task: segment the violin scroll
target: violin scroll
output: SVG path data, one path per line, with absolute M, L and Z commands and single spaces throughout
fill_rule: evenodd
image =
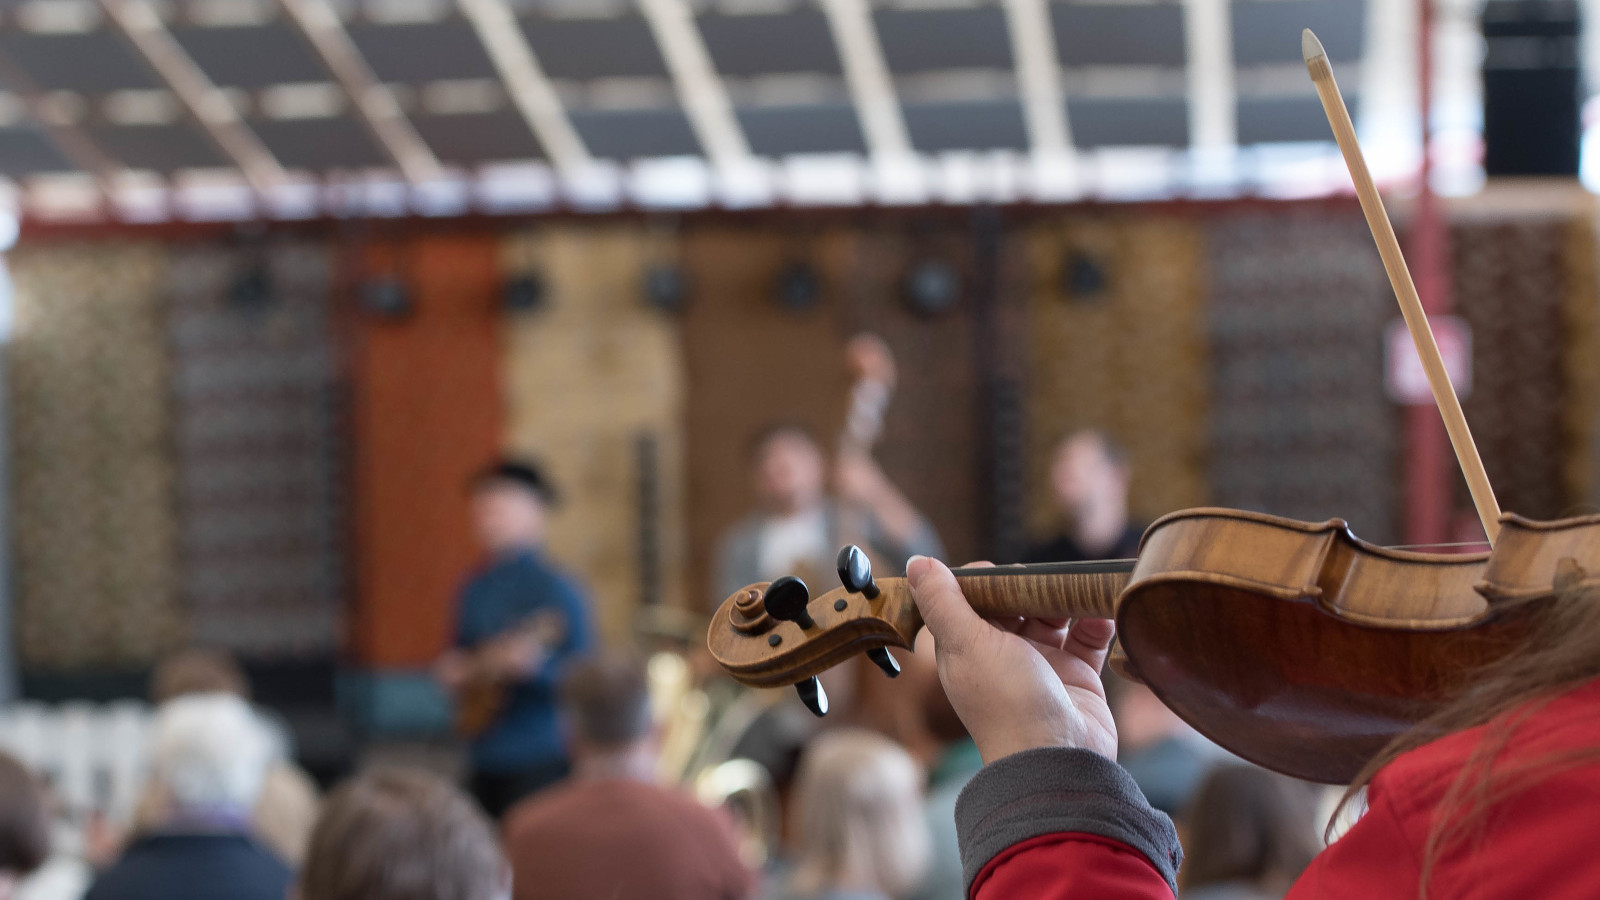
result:
M 708 634 L 708 648 L 734 679 L 757 688 L 796 684 L 808 708 L 820 715 L 827 709 L 826 695 L 810 679 L 856 654 L 866 652 L 870 660 L 892 678 L 899 673 L 899 665 L 886 650 L 892 647 L 909 649 L 922 623 L 905 578 L 874 579 L 864 554 L 856 547 L 846 547 L 839 555 L 843 586 L 813 598 L 801 580 L 790 577 L 749 585 L 728 598 L 713 617 Z

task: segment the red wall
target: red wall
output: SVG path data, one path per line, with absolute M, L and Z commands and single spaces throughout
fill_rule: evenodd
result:
M 372 666 L 415 666 L 429 663 L 447 643 L 456 589 L 480 555 L 470 527 L 466 481 L 499 452 L 501 427 L 498 240 L 488 235 L 405 237 L 370 245 L 356 267 L 366 276 L 398 275 L 409 288 L 412 311 L 406 319 L 382 320 L 360 309 L 359 278 L 349 286 L 351 355 L 350 359 L 354 562 L 356 603 L 349 632 L 357 659 Z

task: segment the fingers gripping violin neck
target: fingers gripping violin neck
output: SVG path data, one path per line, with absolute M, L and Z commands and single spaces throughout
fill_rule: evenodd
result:
M 796 683 L 812 711 L 822 716 L 827 700 L 814 676 L 862 651 L 892 678 L 899 668 L 885 647 L 910 648 L 923 624 L 905 577 L 874 579 L 866 554 L 853 545 L 841 550 L 837 565 L 842 585 L 816 598 L 799 578 L 789 577 L 747 586 L 727 599 L 712 619 L 708 642 L 712 653 L 733 678 L 752 687 L 772 687 Z M 952 571 L 973 609 L 986 618 L 1031 617 L 1113 617 L 1118 596 L 1133 569 L 1134 559 L 1102 562 L 960 568 Z

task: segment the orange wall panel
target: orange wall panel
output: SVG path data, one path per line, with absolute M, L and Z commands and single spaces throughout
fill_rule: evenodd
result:
M 356 610 L 352 620 L 352 646 L 361 663 L 382 667 L 421 666 L 432 661 L 448 641 L 456 591 L 481 554 L 471 530 L 466 481 L 500 451 L 502 413 L 499 314 L 498 238 L 486 236 L 420 236 L 368 247 L 361 264 L 366 276 L 398 276 L 408 287 L 412 308 L 408 317 L 386 321 L 358 309 L 353 313 L 351 369 Z

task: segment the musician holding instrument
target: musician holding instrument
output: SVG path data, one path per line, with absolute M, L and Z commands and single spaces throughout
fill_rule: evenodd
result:
M 540 469 L 530 463 L 506 460 L 487 468 L 472 482 L 474 524 L 490 557 L 462 588 L 457 609 L 454 646 L 433 667 L 436 678 L 458 703 L 458 730 L 471 739 L 471 791 L 489 814 L 497 818 L 516 801 L 566 776 L 570 765 L 557 714 L 558 682 L 566 662 L 591 650 L 593 629 L 583 586 L 551 563 L 544 552 L 549 512 L 557 494 Z
M 836 497 L 829 497 L 826 490 L 827 463 L 819 443 L 801 425 L 777 424 L 760 431 L 750 447 L 750 470 L 757 511 L 734 525 L 719 541 L 716 582 L 720 598 L 744 585 L 799 571 L 831 573 L 841 538 L 841 520 L 847 513 L 858 513 L 865 533 L 861 538 L 890 566 L 900 570 L 913 554 L 939 556 L 943 549 L 931 524 L 893 484 L 874 460 L 864 452 L 841 453 L 835 462 Z
M 1128 499 L 1131 471 L 1126 451 L 1103 431 L 1083 428 L 1065 435 L 1056 445 L 1051 458 L 1049 485 L 1061 522 L 1061 531 L 1051 539 L 1028 548 L 1020 561 L 1026 563 L 1063 562 L 1136 557 L 1143 527 L 1129 520 Z

